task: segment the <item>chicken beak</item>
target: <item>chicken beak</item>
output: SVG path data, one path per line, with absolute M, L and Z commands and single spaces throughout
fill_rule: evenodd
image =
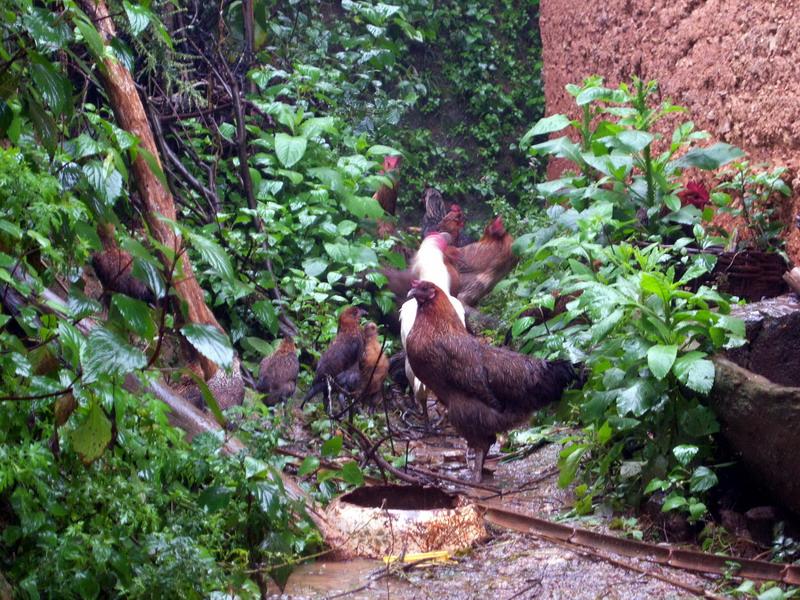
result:
M 415 289 L 413 288 L 409 290 L 409 292 L 407 293 L 407 297 L 408 299 L 412 298 L 415 298 Z

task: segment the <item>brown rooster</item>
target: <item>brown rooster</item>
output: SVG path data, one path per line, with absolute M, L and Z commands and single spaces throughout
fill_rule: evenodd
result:
M 408 296 L 416 299 L 418 306 L 415 323 L 406 340 L 407 357 L 416 376 L 435 393 L 438 399 L 448 407 L 449 421 L 475 451 L 474 480 L 480 481 L 485 457 L 497 434 L 525 421 L 533 411 L 560 399 L 563 391 L 576 378 L 574 369 L 568 361 L 546 361 L 491 346 L 470 335 L 444 292 L 432 282 L 416 282 Z
M 363 332 L 359 323 L 360 317 L 367 313 L 363 309 L 353 306 L 349 306 L 342 311 L 339 317 L 339 324 L 336 336 L 328 348 L 322 355 L 318 363 L 312 385 L 304 397 L 301 406 L 320 393 L 325 393 L 326 405 L 330 411 L 329 389 L 344 393 L 353 393 L 359 386 L 361 379 L 360 361 L 364 350 Z
M 293 338 L 285 337 L 277 348 L 270 356 L 265 357 L 260 363 L 259 376 L 256 386 L 257 390 L 265 394 L 263 400 L 266 405 L 273 406 L 292 397 L 296 388 L 296 382 L 299 371 L 299 360 L 296 354 L 296 347 Z
M 361 380 L 357 396 L 362 397 L 367 403 L 372 412 L 381 398 L 383 384 L 389 369 L 389 360 L 383 351 L 378 336 L 378 326 L 373 322 L 368 322 L 364 327 L 364 351 L 360 364 Z
M 97 232 L 103 245 L 103 250 L 92 255 L 91 262 L 93 268 L 105 291 L 118 292 L 153 304 L 156 299 L 152 291 L 142 282 L 134 277 L 132 273 L 133 267 L 133 258 L 131 254 L 119 248 L 116 244 L 114 237 L 115 227 L 113 223 L 105 223 L 97 226 Z
M 448 257 L 457 267 L 460 277 L 458 299 L 468 306 L 474 306 L 493 289 L 495 285 L 507 275 L 517 263 L 518 259 L 512 252 L 513 237 L 507 232 L 503 224 L 502 218 L 498 216 L 487 225 L 480 240 L 460 248 L 449 246 L 446 251 Z
M 385 212 L 390 215 L 395 215 L 399 186 L 399 170 L 402 164 L 402 156 L 396 155 L 388 155 L 384 157 L 383 168 L 379 173 L 385 175 L 391 179 L 393 183 L 392 187 L 382 184 L 373 197 L 377 200 Z

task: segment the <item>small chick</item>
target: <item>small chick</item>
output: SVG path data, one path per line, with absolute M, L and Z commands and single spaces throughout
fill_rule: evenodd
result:
M 374 411 L 377 402 L 381 397 L 383 384 L 389 369 L 389 359 L 382 350 L 378 335 L 378 326 L 372 322 L 368 322 L 364 327 L 364 351 L 360 362 L 361 382 L 356 396 L 365 400 L 370 410 Z
M 296 382 L 299 371 L 299 360 L 296 354 L 296 347 L 294 341 L 291 337 L 285 337 L 277 348 L 270 356 L 265 357 L 260 363 L 259 376 L 256 386 L 256 390 L 265 394 L 262 400 L 268 406 L 273 406 L 292 397 L 296 388 Z

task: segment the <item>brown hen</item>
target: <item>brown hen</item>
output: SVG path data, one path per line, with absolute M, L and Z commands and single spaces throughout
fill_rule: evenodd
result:
M 518 260 L 511 249 L 514 239 L 505 229 L 502 218 L 498 216 L 487 225 L 480 240 L 460 248 L 451 246 L 446 249 L 447 256 L 455 264 L 460 276 L 460 284 L 458 299 L 468 306 L 474 306 L 493 289 L 495 285 L 513 269 Z
M 260 363 L 259 376 L 256 386 L 257 390 L 265 395 L 262 399 L 266 405 L 273 406 L 292 397 L 296 388 L 296 382 L 299 371 L 299 360 L 296 354 L 296 347 L 293 338 L 286 337 L 281 342 L 277 349 L 270 355 L 264 358 Z
M 378 326 L 372 322 L 368 322 L 364 327 L 364 351 L 360 362 L 361 382 L 356 396 L 363 397 L 369 408 L 373 412 L 378 402 L 381 398 L 383 385 L 389 369 L 389 359 L 383 351 L 378 336 Z
M 359 321 L 362 315 L 366 314 L 364 310 L 354 306 L 349 306 L 342 311 L 339 317 L 339 324 L 336 336 L 319 360 L 311 387 L 303 398 L 302 405 L 320 393 L 324 393 L 326 405 L 330 411 L 330 403 L 329 390 L 351 394 L 357 390 L 361 380 L 360 362 L 364 348 L 363 333 Z

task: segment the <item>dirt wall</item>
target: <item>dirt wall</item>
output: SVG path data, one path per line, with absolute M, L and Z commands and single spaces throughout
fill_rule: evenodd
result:
M 752 163 L 766 162 L 791 168 L 789 182 L 795 194 L 784 212 L 788 222 L 800 207 L 800 38 L 796 16 L 800 14 L 800 0 L 776 1 L 724 0 L 541 0 L 541 29 L 547 114 L 560 113 L 576 115 L 574 103 L 563 88 L 568 83 L 579 83 L 586 75 L 599 74 L 612 86 L 635 75 L 660 82 L 662 96 L 688 108 L 696 127 L 710 131 L 713 139 L 737 145 L 749 153 Z M 800 264 L 800 232 L 791 224 L 787 232 L 789 254 Z

